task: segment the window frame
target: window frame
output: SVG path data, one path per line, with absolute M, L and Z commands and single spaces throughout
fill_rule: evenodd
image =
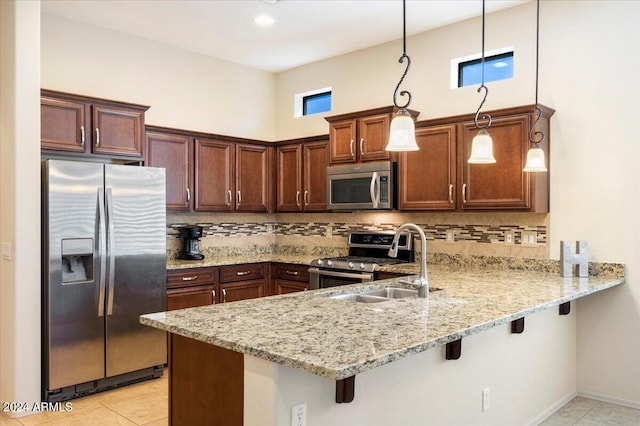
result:
M 472 63 L 476 64 L 481 62 L 482 55 L 480 52 L 475 54 L 452 59 L 451 61 L 450 84 L 450 89 L 457 89 L 476 86 L 475 85 L 459 86 L 460 72 L 461 64 Z M 504 55 L 511 54 L 513 61 L 513 74 L 511 78 L 515 78 L 516 73 L 515 66 L 515 50 L 512 45 L 505 47 L 485 52 L 485 62 L 491 58 Z M 502 79 L 498 80 L 491 80 L 494 81 L 498 81 L 509 80 L 507 79 Z
M 332 87 L 327 87 L 318 89 L 296 94 L 294 96 L 294 118 L 304 117 L 311 116 L 325 112 L 331 112 L 333 105 L 333 92 Z M 329 93 L 331 98 L 330 102 L 330 106 L 329 110 L 315 113 L 308 115 L 305 114 L 305 104 L 304 99 L 310 97 L 317 95 L 321 95 Z

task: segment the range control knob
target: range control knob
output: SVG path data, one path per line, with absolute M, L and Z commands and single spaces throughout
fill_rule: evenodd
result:
M 364 263 L 360 263 L 360 269 L 363 270 L 365 269 L 365 265 Z
M 350 269 L 354 269 L 354 265 L 353 262 L 349 262 L 348 265 Z
M 332 266 L 333 265 L 333 261 L 332 260 L 328 260 L 327 263 L 328 266 Z
M 318 259 L 320 260 L 317 260 L 317 265 L 319 266 L 323 266 L 324 262 L 322 259 Z

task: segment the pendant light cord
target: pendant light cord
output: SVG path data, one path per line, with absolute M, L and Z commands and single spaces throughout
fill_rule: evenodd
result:
M 407 74 L 411 64 L 411 60 L 406 53 L 406 0 L 403 0 L 403 54 L 399 59 L 399 63 L 403 64 L 405 59 L 407 60 L 407 64 L 405 69 L 395 89 L 393 97 L 393 102 L 395 107 L 399 109 L 404 109 L 408 107 L 412 100 L 412 96 L 410 92 L 406 90 L 403 90 L 398 93 L 399 89 Z M 402 105 L 398 105 L 398 95 L 403 96 L 407 96 L 408 98 L 406 103 Z
M 540 0 L 537 0 L 536 19 L 536 60 L 535 83 L 535 104 L 533 112 L 536 118 L 530 129 L 528 138 L 529 138 L 530 143 L 537 147 L 539 147 L 540 142 L 544 139 L 545 135 L 543 131 L 535 131 L 535 128 L 541 117 L 542 112 L 538 104 L 538 91 L 539 69 L 539 30 Z
M 479 129 L 485 129 L 491 126 L 492 120 L 491 115 L 484 113 L 482 115 L 482 120 L 487 120 L 487 124 L 484 126 L 480 126 L 479 122 L 480 112 L 487 98 L 488 93 L 488 89 L 484 83 L 484 75 L 485 53 L 485 0 L 482 0 L 482 35 L 481 64 L 481 86 L 476 90 L 479 94 L 484 88 L 484 96 L 477 110 L 474 121 L 475 127 Z

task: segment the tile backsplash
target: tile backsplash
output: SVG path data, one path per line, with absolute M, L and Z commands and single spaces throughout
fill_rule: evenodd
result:
M 240 246 L 246 244 L 271 246 L 283 244 L 346 247 L 346 238 L 349 232 L 363 230 L 395 231 L 402 223 L 410 222 L 422 226 L 428 241 L 428 251 L 455 254 L 493 255 L 516 257 L 549 258 L 548 237 L 549 214 L 533 213 L 441 213 L 356 212 L 352 213 L 300 214 L 249 214 L 229 213 L 207 214 L 202 213 L 194 214 L 171 213 L 167 215 L 168 250 L 171 257 L 179 247 L 179 227 L 196 224 L 203 227 L 202 248 Z M 536 235 L 529 246 L 521 245 L 523 233 Z M 508 232 L 513 238 L 508 244 L 504 238 Z

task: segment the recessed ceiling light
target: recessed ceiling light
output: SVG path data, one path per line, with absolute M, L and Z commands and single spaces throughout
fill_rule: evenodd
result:
M 275 5 L 280 0 L 263 0 L 261 1 L 269 5 Z
M 255 24 L 262 27 L 267 27 L 273 25 L 274 21 L 275 20 L 271 17 L 265 14 L 257 16 L 254 20 Z

